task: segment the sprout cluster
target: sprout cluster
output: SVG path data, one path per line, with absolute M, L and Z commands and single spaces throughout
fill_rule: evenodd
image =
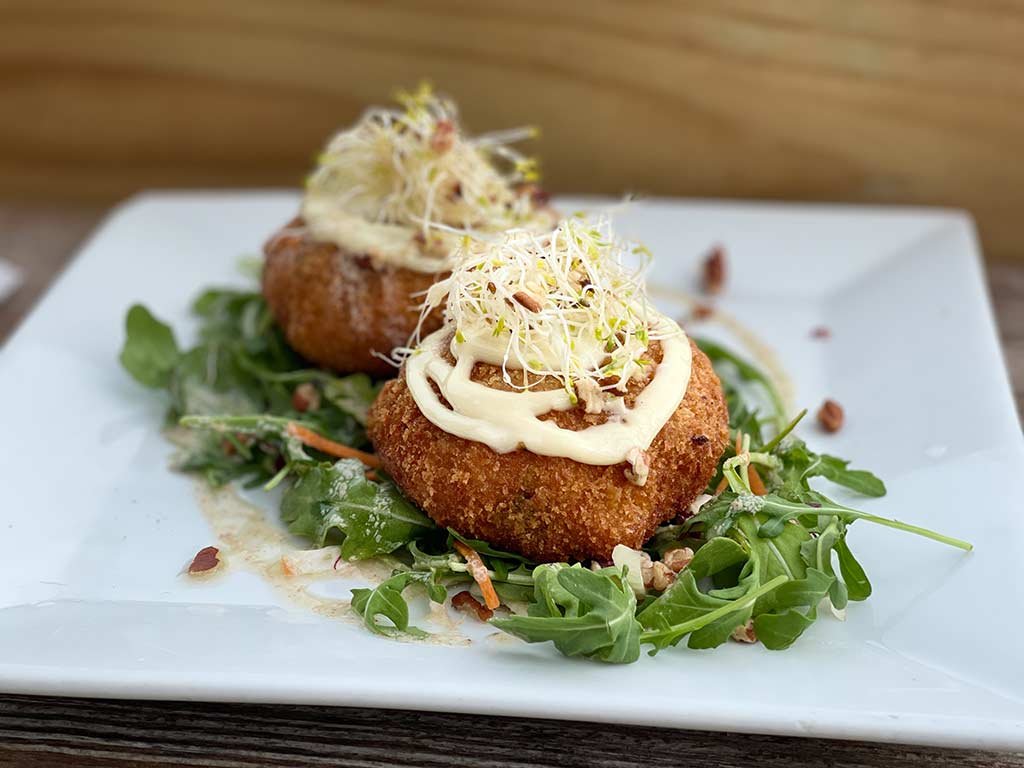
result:
M 615 238 L 608 217 L 588 219 L 580 215 L 561 221 L 555 229 L 541 234 L 521 229 L 508 231 L 493 241 L 465 237 L 453 256 L 454 268 L 451 276 L 429 289 L 422 315 L 445 302 L 447 322 L 455 328 L 455 345 L 469 344 L 474 355 L 502 365 L 505 381 L 518 389 L 530 389 L 542 377 L 557 377 L 572 397 L 614 389 L 624 390 L 627 382 L 652 362 L 644 356 L 651 341 L 679 333 L 678 327 L 650 306 L 642 277 L 650 257 L 647 249 Z M 622 260 L 630 253 L 643 257 L 641 266 L 632 272 Z M 526 375 L 512 377 L 510 370 L 524 371 Z
M 463 230 L 499 231 L 513 227 L 528 226 L 534 211 L 528 184 L 538 178 L 536 163 L 509 147 L 507 143 L 536 135 L 535 129 L 525 128 L 471 138 L 462 134 L 454 103 L 435 95 L 426 83 L 413 93 L 400 92 L 396 95 L 402 110 L 376 108 L 368 110 L 354 126 L 333 136 L 318 161 L 318 167 L 307 180 L 307 197 L 327 196 L 338 209 L 373 222 L 421 227 L 426 238 L 432 225 Z

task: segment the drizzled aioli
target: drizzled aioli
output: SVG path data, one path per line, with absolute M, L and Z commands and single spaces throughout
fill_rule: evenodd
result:
M 590 465 L 611 465 L 629 461 L 630 452 L 646 450 L 683 400 L 692 370 L 690 344 L 680 327 L 648 304 L 641 273 L 628 273 L 621 262 L 630 245 L 616 239 L 607 220 L 568 219 L 544 236 L 516 230 L 493 242 L 465 241 L 457 252 L 453 274 L 430 290 L 424 311 L 445 300 L 447 324 L 407 353 L 405 375 L 410 393 L 425 418 L 448 433 L 485 444 L 500 454 L 523 448 L 539 455 L 564 457 Z M 540 416 L 577 407 L 583 398 L 587 413 L 605 413 L 605 422 L 578 429 L 566 429 Z M 500 366 L 511 391 L 492 388 L 470 378 L 478 361 Z M 630 409 L 625 404 L 625 389 L 632 379 L 648 379 Z M 652 340 L 661 346 L 660 362 L 645 358 Z M 561 382 L 559 388 L 539 390 L 536 382 L 553 378 Z

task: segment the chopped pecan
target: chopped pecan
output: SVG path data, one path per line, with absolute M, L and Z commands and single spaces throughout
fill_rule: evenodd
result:
M 723 247 L 715 245 L 705 258 L 703 268 L 703 284 L 705 292 L 711 294 L 719 293 L 724 286 L 726 273 L 725 254 Z
M 295 410 L 301 413 L 319 410 L 321 403 L 321 398 L 320 393 L 316 386 L 308 381 L 297 386 L 292 395 L 292 405 Z
M 713 316 L 714 312 L 714 308 L 708 304 L 700 303 L 695 303 L 691 309 L 691 317 L 695 320 L 704 320 Z
M 604 409 L 604 399 L 600 388 L 596 382 L 590 378 L 580 378 L 575 383 L 575 390 L 579 399 L 584 405 L 585 413 L 594 415 L 602 413 Z
M 214 570 L 220 563 L 219 556 L 219 551 L 218 547 L 208 546 L 197 552 L 188 568 L 188 574 L 195 574 L 202 573 Z
M 844 421 L 844 412 L 841 406 L 834 400 L 830 399 L 826 399 L 823 403 L 817 414 L 817 418 L 820 424 L 827 432 L 834 433 L 838 431 L 842 428 Z
M 630 463 L 631 467 L 625 470 L 626 479 L 633 484 L 639 486 L 644 486 L 648 480 L 650 467 L 649 459 L 647 453 L 640 448 L 634 447 L 629 450 L 626 455 L 626 460 Z
M 493 617 L 493 611 L 480 602 L 468 591 L 462 591 L 452 597 L 451 603 L 454 608 L 463 612 L 474 612 L 479 620 L 483 622 L 488 620 Z
M 550 193 L 536 185 L 531 183 L 527 183 L 520 186 L 518 190 L 520 194 L 529 196 L 531 201 L 535 207 L 542 207 L 547 205 L 550 201 Z
M 738 627 L 732 632 L 731 637 L 734 641 L 745 643 L 756 643 L 757 639 L 752 620 L 748 620 L 745 624 Z
M 702 434 L 698 434 L 691 437 L 690 441 L 692 445 L 699 446 L 707 445 L 710 439 L 707 435 Z
M 640 558 L 641 563 L 640 572 L 644 589 L 648 589 L 652 586 L 653 580 L 653 563 L 649 554 L 646 552 L 640 551 Z
M 684 569 L 692 560 L 694 556 L 694 551 L 688 547 L 670 549 L 664 552 L 662 556 L 662 561 L 673 573 L 678 573 Z
M 432 150 L 439 154 L 442 154 L 450 150 L 454 143 L 456 134 L 456 129 L 454 123 L 448 120 L 441 120 L 437 122 L 430 144 Z
M 651 567 L 651 577 L 649 586 L 656 591 L 661 592 L 665 591 L 676 579 L 676 573 L 665 563 L 661 561 L 654 561 Z M 645 580 L 645 587 L 647 585 Z

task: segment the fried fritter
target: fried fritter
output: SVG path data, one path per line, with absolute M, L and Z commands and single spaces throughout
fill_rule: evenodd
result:
M 608 559 L 616 543 L 639 548 L 661 523 L 681 513 L 704 490 L 728 441 L 728 415 L 721 385 L 707 357 L 692 343 L 692 371 L 685 397 L 648 449 L 649 475 L 645 486 L 633 485 L 624 474 L 629 465 L 594 466 L 559 457 L 545 457 L 522 449 L 500 455 L 485 445 L 446 433 L 422 415 L 406 386 L 404 375 L 387 383 L 370 411 L 368 433 L 386 470 L 405 493 L 439 524 L 542 562 Z M 603 415 L 586 415 L 581 404 L 575 409 L 546 415 L 563 428 L 582 429 L 605 420 Z M 472 379 L 505 390 L 500 369 L 477 362 Z M 630 408 L 647 381 L 632 380 L 624 397 Z M 654 343 L 649 352 L 654 361 L 660 361 L 660 346 Z
M 426 290 L 445 274 L 426 274 L 403 268 L 373 265 L 367 255 L 350 253 L 330 243 L 315 241 L 305 228 L 301 219 L 296 219 L 269 240 L 264 249 L 263 292 L 274 318 L 282 328 L 290 345 L 309 361 L 341 373 L 365 372 L 375 376 L 394 376 L 395 368 L 372 353 L 389 355 L 394 347 L 405 345 L 416 327 L 419 315 L 416 294 Z M 439 309 L 424 321 L 423 333 L 429 333 L 441 326 L 441 314 Z

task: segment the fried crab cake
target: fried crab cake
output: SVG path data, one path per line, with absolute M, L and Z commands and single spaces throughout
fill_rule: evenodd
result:
M 263 293 L 274 317 L 282 329 L 289 344 L 304 357 L 322 366 L 345 373 L 362 371 L 378 377 L 393 376 L 395 369 L 385 358 L 393 349 L 407 343 L 419 317 L 416 297 L 445 275 L 426 273 L 391 265 L 374 265 L 368 256 L 350 252 L 332 243 L 315 241 L 300 219 L 296 219 L 267 242 L 262 280 Z M 441 326 L 441 313 L 438 308 L 424 320 L 423 329 L 430 333 Z
M 545 195 L 535 186 L 536 164 L 506 144 L 535 134 L 528 128 L 475 137 L 462 133 L 454 104 L 423 88 L 413 94 L 399 94 L 403 109 L 369 109 L 357 123 L 331 138 L 307 184 L 298 219 L 272 237 L 265 247 L 264 294 L 289 343 L 308 360 L 340 372 L 365 372 L 380 376 L 393 375 L 394 370 L 383 358 L 408 342 L 420 317 L 415 307 L 426 290 L 449 271 L 449 254 L 466 233 L 499 233 L 508 229 L 547 230 L 555 220 Z M 421 333 L 439 327 L 439 311 L 420 326 Z
M 691 376 L 683 399 L 646 451 L 649 468 L 645 485 L 636 485 L 627 478 L 628 462 L 605 466 L 586 465 L 567 458 L 543 456 L 521 449 L 499 454 L 486 445 L 449 434 L 433 424 L 421 412 L 408 389 L 404 375 L 387 383 L 369 414 L 368 433 L 385 468 L 411 500 L 418 504 L 435 522 L 541 562 L 608 559 L 617 543 L 638 549 L 660 524 L 683 512 L 706 487 L 728 442 L 728 415 L 721 385 L 706 355 L 691 342 Z M 571 410 L 547 414 L 562 428 L 581 429 L 603 422 L 606 416 L 587 414 L 582 403 Z M 500 368 L 476 362 L 471 378 L 493 388 L 509 390 Z M 624 401 L 629 408 L 653 376 L 630 380 Z M 648 350 L 654 362 L 661 362 L 661 348 L 655 341 Z M 557 388 L 561 383 L 554 379 L 540 388 Z

